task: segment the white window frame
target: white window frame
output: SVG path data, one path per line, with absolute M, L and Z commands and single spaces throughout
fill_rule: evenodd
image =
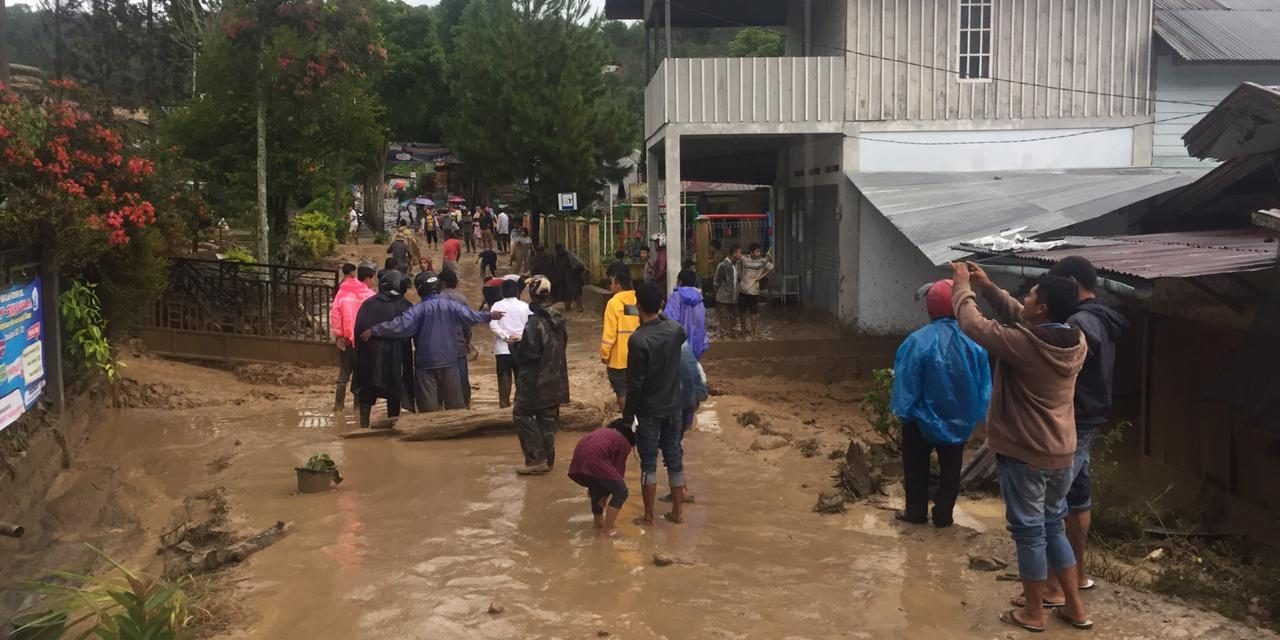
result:
M 957 47 L 955 60 L 958 62 L 957 77 L 960 82 L 988 82 L 992 81 L 994 37 L 993 29 L 994 13 L 994 0 L 959 0 L 959 10 L 957 28 Z M 973 64 L 977 64 L 977 75 L 969 75 Z

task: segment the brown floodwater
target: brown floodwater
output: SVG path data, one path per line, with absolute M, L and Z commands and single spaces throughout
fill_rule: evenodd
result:
M 628 464 L 628 482 L 634 493 L 623 511 L 621 538 L 602 538 L 594 531 L 585 493 L 559 471 L 540 478 L 517 478 L 518 446 L 513 434 L 414 444 L 382 439 L 339 440 L 335 435 L 350 428 L 348 417 L 277 402 L 242 407 L 229 414 L 216 410 L 181 412 L 129 411 L 102 425 L 78 465 L 116 464 L 128 507 L 154 537 L 182 497 L 216 483 L 228 487 L 232 522 L 240 532 L 261 529 L 280 519 L 296 524 L 294 533 L 259 554 L 232 575 L 246 615 L 228 639 L 377 639 L 594 638 L 602 630 L 617 638 L 1004 638 L 1016 632 L 995 620 L 1016 585 L 967 568 L 967 554 L 987 530 L 1002 536 L 998 502 L 962 500 L 959 526 L 944 531 L 897 526 L 889 511 L 858 505 L 840 517 L 811 513 L 817 491 L 829 484 L 830 462 L 804 459 L 792 448 L 766 452 L 748 451 L 754 435 L 738 426 L 729 411 L 720 416 L 712 401 L 686 442 L 690 489 L 697 497 L 682 525 L 661 524 L 647 531 L 629 522 L 640 512 L 637 459 Z M 293 467 L 319 451 L 333 455 L 347 481 L 328 494 L 296 495 Z M 1165 634 L 1150 619 L 1125 621 L 1119 612 L 1096 612 L 1095 619 L 1113 622 L 1104 638 L 1191 637 Z M 656 567 L 653 553 L 668 552 L 695 564 Z M 577 433 L 559 439 L 560 458 L 566 467 Z M 212 475 L 207 463 L 233 450 L 227 469 Z M 1067 628 L 1052 627 L 1048 637 L 1078 637 Z

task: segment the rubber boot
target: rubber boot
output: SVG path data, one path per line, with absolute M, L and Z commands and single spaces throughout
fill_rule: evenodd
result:
M 372 405 L 358 403 L 360 429 L 361 427 L 366 429 L 370 427 L 371 417 Z
M 337 383 L 335 393 L 335 411 L 341 411 L 345 409 L 345 401 L 347 390 L 347 385 L 343 383 Z

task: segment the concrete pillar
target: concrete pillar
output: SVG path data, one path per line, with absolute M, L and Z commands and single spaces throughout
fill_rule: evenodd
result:
M 660 165 L 660 155 L 649 149 L 646 153 L 647 162 L 646 181 L 647 196 L 646 201 L 647 216 L 643 241 L 645 244 L 649 244 L 649 238 L 659 231 L 659 212 L 660 182 L 658 169 Z
M 601 223 L 599 219 L 592 219 L 587 222 L 588 233 L 586 246 L 587 254 L 587 264 L 593 279 L 599 280 L 604 276 L 603 265 L 603 251 L 601 229 Z
M 665 232 L 667 240 L 667 276 L 666 291 L 672 291 L 675 286 L 676 278 L 680 270 L 682 259 L 682 210 L 681 205 L 682 185 L 680 159 L 680 136 L 670 132 L 669 127 L 665 142 L 665 177 L 666 193 L 665 197 L 666 211 Z

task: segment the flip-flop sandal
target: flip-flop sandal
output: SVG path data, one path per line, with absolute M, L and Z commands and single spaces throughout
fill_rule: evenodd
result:
M 1020 608 L 1026 606 L 1025 595 L 1018 595 L 1010 598 L 1010 604 Z M 1065 601 L 1059 602 L 1054 602 L 1046 599 L 1042 601 L 1042 607 L 1048 609 L 1056 609 L 1065 606 Z
M 1078 621 L 1071 618 L 1066 613 L 1064 609 L 1055 609 L 1053 612 L 1054 615 L 1074 628 L 1080 630 L 1088 630 L 1093 628 L 1094 624 L 1091 620 Z
M 1016 615 L 1017 609 L 1005 611 L 999 616 L 999 620 L 1003 623 L 1036 633 L 1043 632 L 1046 628 L 1025 623 L 1018 619 Z
M 1085 584 L 1080 586 L 1078 590 L 1085 591 L 1092 590 L 1097 586 L 1096 582 L 1092 579 L 1087 579 Z

